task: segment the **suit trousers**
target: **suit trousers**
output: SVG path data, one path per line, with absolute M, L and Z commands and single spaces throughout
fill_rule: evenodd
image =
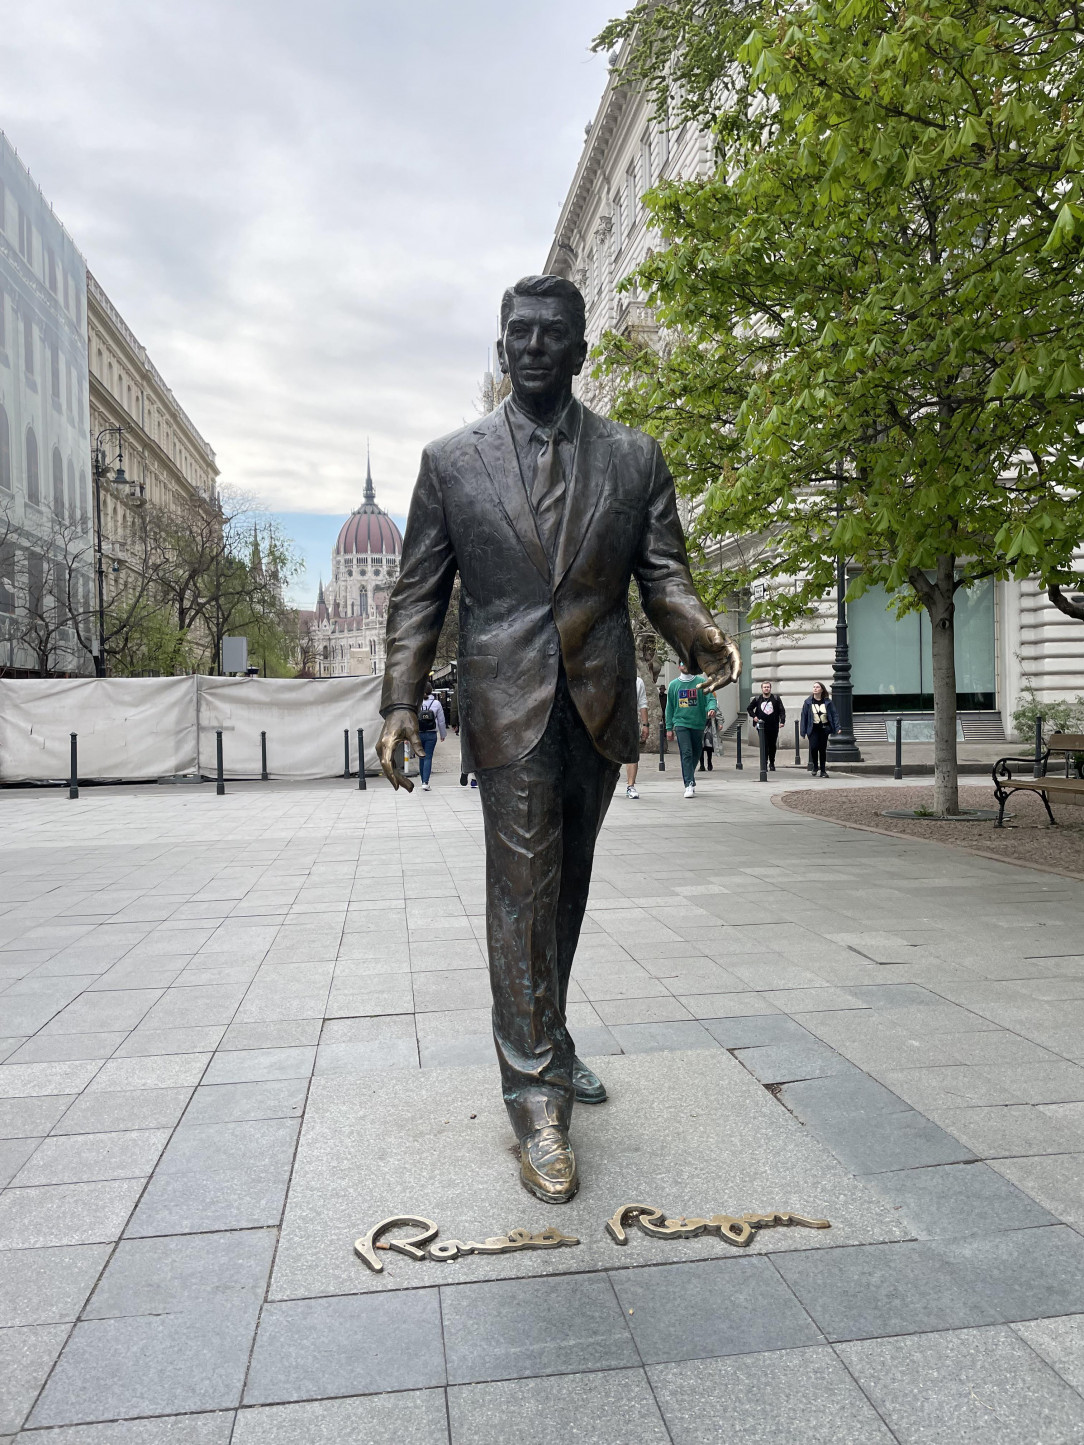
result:
M 572 1065 L 575 1048 L 565 1020 L 569 978 L 588 896 L 596 838 L 618 778 L 620 767 L 598 753 L 572 701 L 562 668 L 550 717 L 542 738 L 524 759 L 477 772 L 485 828 L 487 884 L 487 930 L 494 1035 L 506 1105 L 517 1138 L 548 1125 L 569 1126 L 573 1103 Z

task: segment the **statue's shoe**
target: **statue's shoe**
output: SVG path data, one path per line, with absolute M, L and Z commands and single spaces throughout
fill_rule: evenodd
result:
M 576 1101 L 585 1104 L 599 1104 L 606 1101 L 608 1096 L 606 1089 L 599 1077 L 578 1058 L 574 1056 L 572 1072 L 572 1079 Z
M 521 1141 L 521 1182 L 531 1193 L 544 1202 L 561 1203 L 570 1201 L 578 1190 L 579 1182 L 575 1158 L 566 1130 L 557 1126 L 547 1126 L 529 1133 Z

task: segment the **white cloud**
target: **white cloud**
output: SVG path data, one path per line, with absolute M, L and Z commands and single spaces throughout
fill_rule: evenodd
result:
M 87 257 L 90 265 L 218 455 L 224 481 L 280 511 L 346 512 L 360 500 L 366 435 L 371 435 L 379 499 L 393 512 L 405 511 L 422 444 L 472 417 L 502 286 L 540 265 L 605 79 L 605 58 L 590 55 L 588 44 L 616 6 L 604 0 L 464 0 L 389 4 L 370 0 L 310 0 L 303 8 L 283 0 L 55 0 L 47 7 L 4 2 L 5 81 L 0 122 Z

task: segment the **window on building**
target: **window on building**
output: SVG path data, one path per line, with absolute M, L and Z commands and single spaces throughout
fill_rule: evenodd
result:
M 65 397 L 66 405 L 66 410 L 70 419 L 73 412 L 73 385 L 74 375 L 72 366 L 70 361 L 66 361 Z
M 35 368 L 33 326 L 32 318 L 28 315 L 24 315 L 23 320 L 24 344 L 24 367 L 27 375 L 33 379 L 35 373 Z
M 637 188 L 636 166 L 634 162 L 628 167 L 625 177 L 625 200 L 628 217 L 628 228 L 630 236 L 634 228 L 637 214 L 638 195 Z
M 7 348 L 6 305 L 6 296 L 1 286 L 0 289 L 0 352 L 5 352 Z
M 9 539 L 0 542 L 0 613 L 10 614 L 15 612 L 16 584 L 16 549 L 14 543 Z
M 58 280 L 56 256 L 51 247 L 46 248 L 46 271 L 47 283 L 51 291 L 56 294 L 58 290 Z
M 54 448 L 52 455 L 52 479 L 53 489 L 52 496 L 54 512 L 59 520 L 63 521 L 65 514 L 64 476 L 63 460 L 59 448 Z
M 0 233 L 6 230 L 6 196 L 4 184 L 0 180 Z
M 129 384 L 127 388 L 127 408 L 130 414 L 134 415 L 133 406 L 133 397 L 132 388 Z
M 20 205 L 19 210 L 19 235 L 18 244 L 20 253 L 32 268 L 34 259 L 33 236 L 33 228 L 29 217 Z
M 54 625 L 58 627 L 65 627 L 69 625 L 71 620 L 71 610 L 67 587 L 67 575 L 65 566 L 62 561 L 54 561 L 52 568 L 52 590 Z
M 60 366 L 59 346 L 56 340 L 52 339 L 49 344 L 50 358 L 50 371 L 51 391 L 53 399 L 59 404 L 61 399 Z
M 87 479 L 85 471 L 81 469 L 79 476 L 79 515 L 82 526 L 86 527 L 88 523 L 88 496 Z
M 659 167 L 660 173 L 670 160 L 670 129 L 669 108 L 665 101 L 658 119 L 658 127 Z
M 653 183 L 652 150 L 650 128 L 643 133 L 640 145 L 642 189 L 646 191 L 650 189 Z
M 27 553 L 27 603 L 31 619 L 43 619 L 45 614 L 45 558 L 39 554 L 32 551 Z
M 70 310 L 70 286 L 69 273 L 65 267 L 62 274 L 63 296 L 63 304 L 66 311 Z
M 107 386 L 111 393 L 114 391 L 114 378 L 112 362 L 108 362 L 106 369 L 106 380 Z
M 11 492 L 11 469 L 10 428 L 7 413 L 4 407 L 0 404 L 0 489 Z
M 36 436 L 32 427 L 28 427 L 25 441 L 26 463 L 26 493 L 28 502 L 35 505 L 40 505 L 40 484 L 38 446 Z
M 78 518 L 75 472 L 73 461 L 69 456 L 66 473 L 67 487 L 68 519 L 74 523 Z
M 96 373 L 100 378 L 103 374 L 103 369 L 104 361 L 102 349 L 99 347 L 96 351 Z
M 613 199 L 613 222 L 614 250 L 615 254 L 620 254 L 624 244 L 624 209 L 620 195 L 615 195 Z

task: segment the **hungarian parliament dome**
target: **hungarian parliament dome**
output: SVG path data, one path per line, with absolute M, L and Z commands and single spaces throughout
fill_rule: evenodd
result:
M 377 674 L 384 671 L 386 651 L 386 611 L 391 588 L 398 576 L 403 536 L 392 518 L 377 504 L 368 458 L 362 504 L 343 523 L 332 554 L 330 583 L 320 585 L 315 610 L 300 614 L 305 671 L 319 677 Z

